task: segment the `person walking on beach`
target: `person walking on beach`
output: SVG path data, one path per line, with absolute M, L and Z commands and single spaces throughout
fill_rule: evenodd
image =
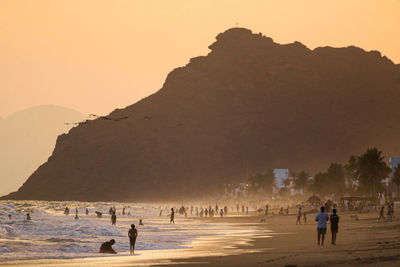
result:
M 136 239 L 138 235 L 136 228 L 135 230 L 135 225 L 133 224 L 132 223 L 131 228 L 128 232 L 128 236 L 130 241 L 130 254 L 134 254 L 134 251 Z
M 378 223 L 382 217 L 382 220 L 385 220 L 384 215 L 384 209 L 385 209 L 383 205 L 380 210 L 380 214 L 378 219 Z
M 223 209 L 220 209 L 220 216 L 223 217 L 224 213 Z
M 248 214 L 248 205 L 246 208 L 246 217 Z
M 319 245 L 323 246 L 326 232 L 326 224 L 329 219 L 329 217 L 327 213 L 325 213 L 325 208 L 323 205 L 320 209 L 320 211 L 316 216 L 316 221 L 318 222 L 317 227 L 317 233 L 318 245 Z M 322 240 L 321 238 L 322 235 Z
M 113 226 L 117 225 L 116 224 L 117 218 L 115 211 L 113 211 L 113 213 L 111 217 L 111 221 Z
M 267 203 L 265 211 L 265 215 L 268 216 L 269 205 Z
M 296 225 L 299 224 L 301 225 L 301 217 L 302 215 L 301 208 L 300 206 L 297 212 L 297 216 Z
M 170 220 L 170 224 L 173 223 L 174 225 L 174 217 L 175 213 L 173 208 L 171 208 Z
M 336 245 L 336 239 L 338 231 L 339 215 L 338 217 L 337 212 L 335 208 L 331 211 L 334 213 L 330 216 L 331 230 L 332 238 L 331 243 L 334 245 Z

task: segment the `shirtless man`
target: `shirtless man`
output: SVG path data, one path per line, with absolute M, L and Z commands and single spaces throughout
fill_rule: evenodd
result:
M 135 225 L 133 224 L 132 223 L 131 228 L 128 232 L 128 236 L 130 241 L 130 254 L 134 254 L 134 251 L 136 239 L 138 235 L 136 228 L 135 230 Z

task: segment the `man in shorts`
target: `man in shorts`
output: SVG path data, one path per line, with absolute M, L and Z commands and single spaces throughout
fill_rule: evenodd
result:
M 326 213 L 325 212 L 325 208 L 323 205 L 320 209 L 320 211 L 316 216 L 316 221 L 318 222 L 317 227 L 317 231 L 318 245 L 324 246 L 324 241 L 327 228 L 326 224 L 329 219 L 329 215 Z M 322 235 L 322 239 L 321 241 L 321 237 Z
M 332 239 L 331 243 L 334 245 L 336 245 L 336 239 L 338 231 L 339 215 L 338 217 L 337 212 L 335 208 L 332 210 L 333 214 L 332 213 L 330 217 L 331 229 Z

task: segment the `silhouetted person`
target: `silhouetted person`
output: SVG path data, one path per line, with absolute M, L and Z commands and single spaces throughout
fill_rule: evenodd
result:
M 265 215 L 268 216 L 269 206 L 267 203 L 265 211 Z
M 79 219 L 78 215 L 77 213 L 74 219 L 76 220 Z
M 139 225 L 144 225 L 142 221 L 142 219 L 139 220 Z
M 173 223 L 174 225 L 174 217 L 175 213 L 173 208 L 171 208 L 170 220 L 170 224 Z
M 89 211 L 87 207 L 86 210 L 86 215 L 89 215 Z
M 383 220 L 385 220 L 384 215 L 384 209 L 385 209 L 383 205 L 380 210 L 380 216 L 379 214 L 378 223 L 382 217 Z
M 31 214 L 27 213 L 26 218 L 26 220 L 30 221 L 31 219 L 30 215 Z
M 130 254 L 134 254 L 134 251 L 136 239 L 138 234 L 134 224 L 133 225 L 132 223 L 131 228 L 128 232 L 128 236 L 130 241 Z
M 207 218 L 208 215 L 208 209 L 206 208 L 204 213 Z
M 327 213 L 325 213 L 325 207 L 322 206 L 320 210 L 321 210 L 316 216 L 316 221 L 318 222 L 317 229 L 317 233 L 318 245 L 319 245 L 323 246 L 326 232 L 326 224 L 329 219 L 329 217 Z M 322 236 L 322 240 L 321 240 L 321 236 Z M 321 241 L 320 243 L 320 239 Z
M 98 218 L 102 218 L 102 213 L 97 211 L 95 211 L 96 214 Z
M 117 253 L 111 246 L 115 244 L 115 240 L 114 239 L 110 239 L 112 240 L 103 243 L 100 248 L 99 253 L 106 253 L 117 254 Z
M 66 215 L 69 215 L 69 209 L 67 206 L 64 211 L 65 216 Z
M 334 245 L 336 245 L 336 239 L 338 231 L 339 215 L 338 217 L 337 212 L 335 208 L 331 211 L 334 213 L 330 216 L 331 229 L 332 239 L 331 243 Z
M 223 209 L 221 209 L 220 212 L 220 216 L 223 217 L 224 213 Z
M 114 211 L 113 212 L 113 213 L 111 217 L 112 226 L 113 225 L 115 225 L 117 220 L 117 217 Z
M 124 216 L 125 214 L 125 208 L 124 206 L 122 213 Z
M 110 215 L 114 214 L 113 213 L 113 209 L 114 208 L 110 207 L 109 212 Z

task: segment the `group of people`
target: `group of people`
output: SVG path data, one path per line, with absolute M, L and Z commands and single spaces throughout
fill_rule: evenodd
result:
M 330 221 L 331 231 L 331 244 L 336 245 L 336 239 L 338 231 L 339 217 L 337 213 L 336 207 L 332 209 L 332 213 L 330 216 L 325 212 L 325 208 L 323 205 L 320 209 L 320 212 L 316 215 L 316 219 L 314 219 L 318 222 L 317 227 L 317 235 L 318 245 L 319 245 L 323 246 L 324 244 L 325 237 L 327 230 L 327 222 Z
M 387 208 L 386 219 L 387 221 L 391 221 L 394 215 L 394 205 L 392 204 L 388 204 Z M 380 209 L 379 215 L 378 222 L 382 219 L 384 222 L 385 220 L 385 215 L 384 217 L 385 211 L 385 206 L 382 206 Z

